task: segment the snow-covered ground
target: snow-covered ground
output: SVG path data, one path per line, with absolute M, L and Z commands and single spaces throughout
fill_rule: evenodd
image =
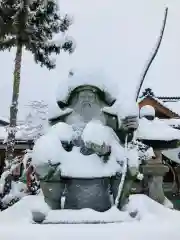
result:
M 76 239 L 80 240 L 82 239 L 93 240 L 100 239 L 107 240 L 111 239 L 116 240 L 116 239 L 131 240 L 139 240 L 143 239 L 150 240 L 162 239 L 167 240 L 171 239 L 176 240 L 180 240 L 180 232 L 179 228 L 180 216 L 180 212 L 168 209 L 164 207 L 143 195 L 138 195 L 134 196 L 131 196 L 129 204 L 126 209 L 128 211 L 133 211 L 137 210 L 139 213 L 136 220 L 130 221 L 124 218 L 124 222 L 120 223 L 106 224 L 60 224 L 44 225 L 32 224 L 30 220 L 31 218 L 30 210 L 42 205 L 43 196 L 31 196 L 25 197 L 19 202 L 10 208 L 1 213 L 0 214 L 0 240 L 12 240 L 16 239 L 21 240 L 51 240 L 49 239 L 56 240 L 63 239 L 67 240 Z M 84 210 L 84 218 L 92 217 L 92 211 Z M 87 212 L 91 212 L 91 216 L 87 216 Z M 117 214 L 116 210 L 113 214 Z

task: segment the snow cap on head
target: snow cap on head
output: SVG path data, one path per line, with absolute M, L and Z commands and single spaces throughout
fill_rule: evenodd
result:
M 147 105 L 143 106 L 140 110 L 140 118 L 148 116 L 155 117 L 155 111 L 154 107 L 153 107 L 149 105 Z
M 56 97 L 56 101 L 62 105 L 66 105 L 71 95 L 74 90 L 80 87 L 87 86 L 91 86 L 96 88 L 101 92 L 102 92 L 106 101 L 110 104 L 114 102 L 116 95 L 115 90 L 116 92 L 116 87 L 114 86 L 112 82 L 103 72 L 99 71 L 84 72 L 80 71 L 75 71 L 77 72 L 73 72 L 73 74 L 69 74 L 69 76 L 67 79 L 61 80 L 61 82 L 58 88 Z

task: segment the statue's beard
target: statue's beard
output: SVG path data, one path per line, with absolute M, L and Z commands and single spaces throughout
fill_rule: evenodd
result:
M 92 120 L 99 120 L 104 124 L 106 123 L 104 114 L 102 113 L 101 108 L 96 105 L 93 105 L 93 106 L 88 102 L 84 102 L 78 110 L 75 109 L 71 114 L 66 117 L 65 121 L 67 124 L 74 125 L 85 125 Z

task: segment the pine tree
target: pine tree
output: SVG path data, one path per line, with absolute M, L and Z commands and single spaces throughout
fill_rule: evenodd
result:
M 63 36 L 71 24 L 71 19 L 67 16 L 61 17 L 55 0 L 36 0 L 32 1 L 26 0 L 0 0 L 0 51 L 11 50 L 14 46 L 16 49 L 15 63 L 14 70 L 13 89 L 12 100 L 10 108 L 10 124 L 8 132 L 7 147 L 7 154 L 6 158 L 8 162 L 12 161 L 15 143 L 16 126 L 17 122 L 18 103 L 20 82 L 20 75 L 22 60 L 23 48 L 29 51 L 33 54 L 35 62 L 40 64 L 42 66 L 46 66 L 49 70 L 55 68 L 55 63 L 51 57 L 51 53 L 60 54 L 61 50 L 67 51 L 72 54 L 74 46 L 72 39 L 64 37 L 63 41 L 53 41 L 55 35 L 61 33 Z

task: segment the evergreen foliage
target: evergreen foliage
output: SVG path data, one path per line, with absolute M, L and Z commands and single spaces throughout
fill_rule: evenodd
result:
M 74 44 L 71 38 L 61 36 L 61 40 L 53 41 L 54 35 L 60 33 L 65 33 L 68 29 L 72 22 L 72 20 L 66 15 L 62 18 L 58 10 L 58 7 L 54 0 L 48 0 L 44 2 L 39 0 L 30 2 L 27 0 L 2 0 L 0 3 L 0 50 L 11 50 L 12 47 L 15 47 L 19 44 L 25 47 L 26 50 L 30 51 L 33 55 L 36 63 L 38 63 L 42 66 L 45 66 L 49 69 L 55 68 L 55 62 L 50 57 L 51 53 L 59 54 L 61 50 L 67 51 L 70 53 L 72 53 L 74 49 Z
M 6 158 L 10 163 L 13 159 L 14 151 L 17 120 L 18 104 L 20 84 L 20 77 L 22 61 L 23 49 L 31 52 L 36 63 L 40 64 L 41 67 L 45 66 L 50 70 L 56 67 L 54 59 L 52 58 L 52 54 L 60 54 L 61 50 L 72 53 L 74 49 L 74 44 L 71 38 L 68 38 L 65 34 L 72 22 L 68 15 L 61 17 L 56 1 L 52 0 L 0 0 L 0 51 L 11 50 L 14 46 L 16 50 L 14 71 L 12 102 L 10 108 L 10 125 L 8 131 Z M 55 35 L 61 34 L 61 40 L 54 40 Z

